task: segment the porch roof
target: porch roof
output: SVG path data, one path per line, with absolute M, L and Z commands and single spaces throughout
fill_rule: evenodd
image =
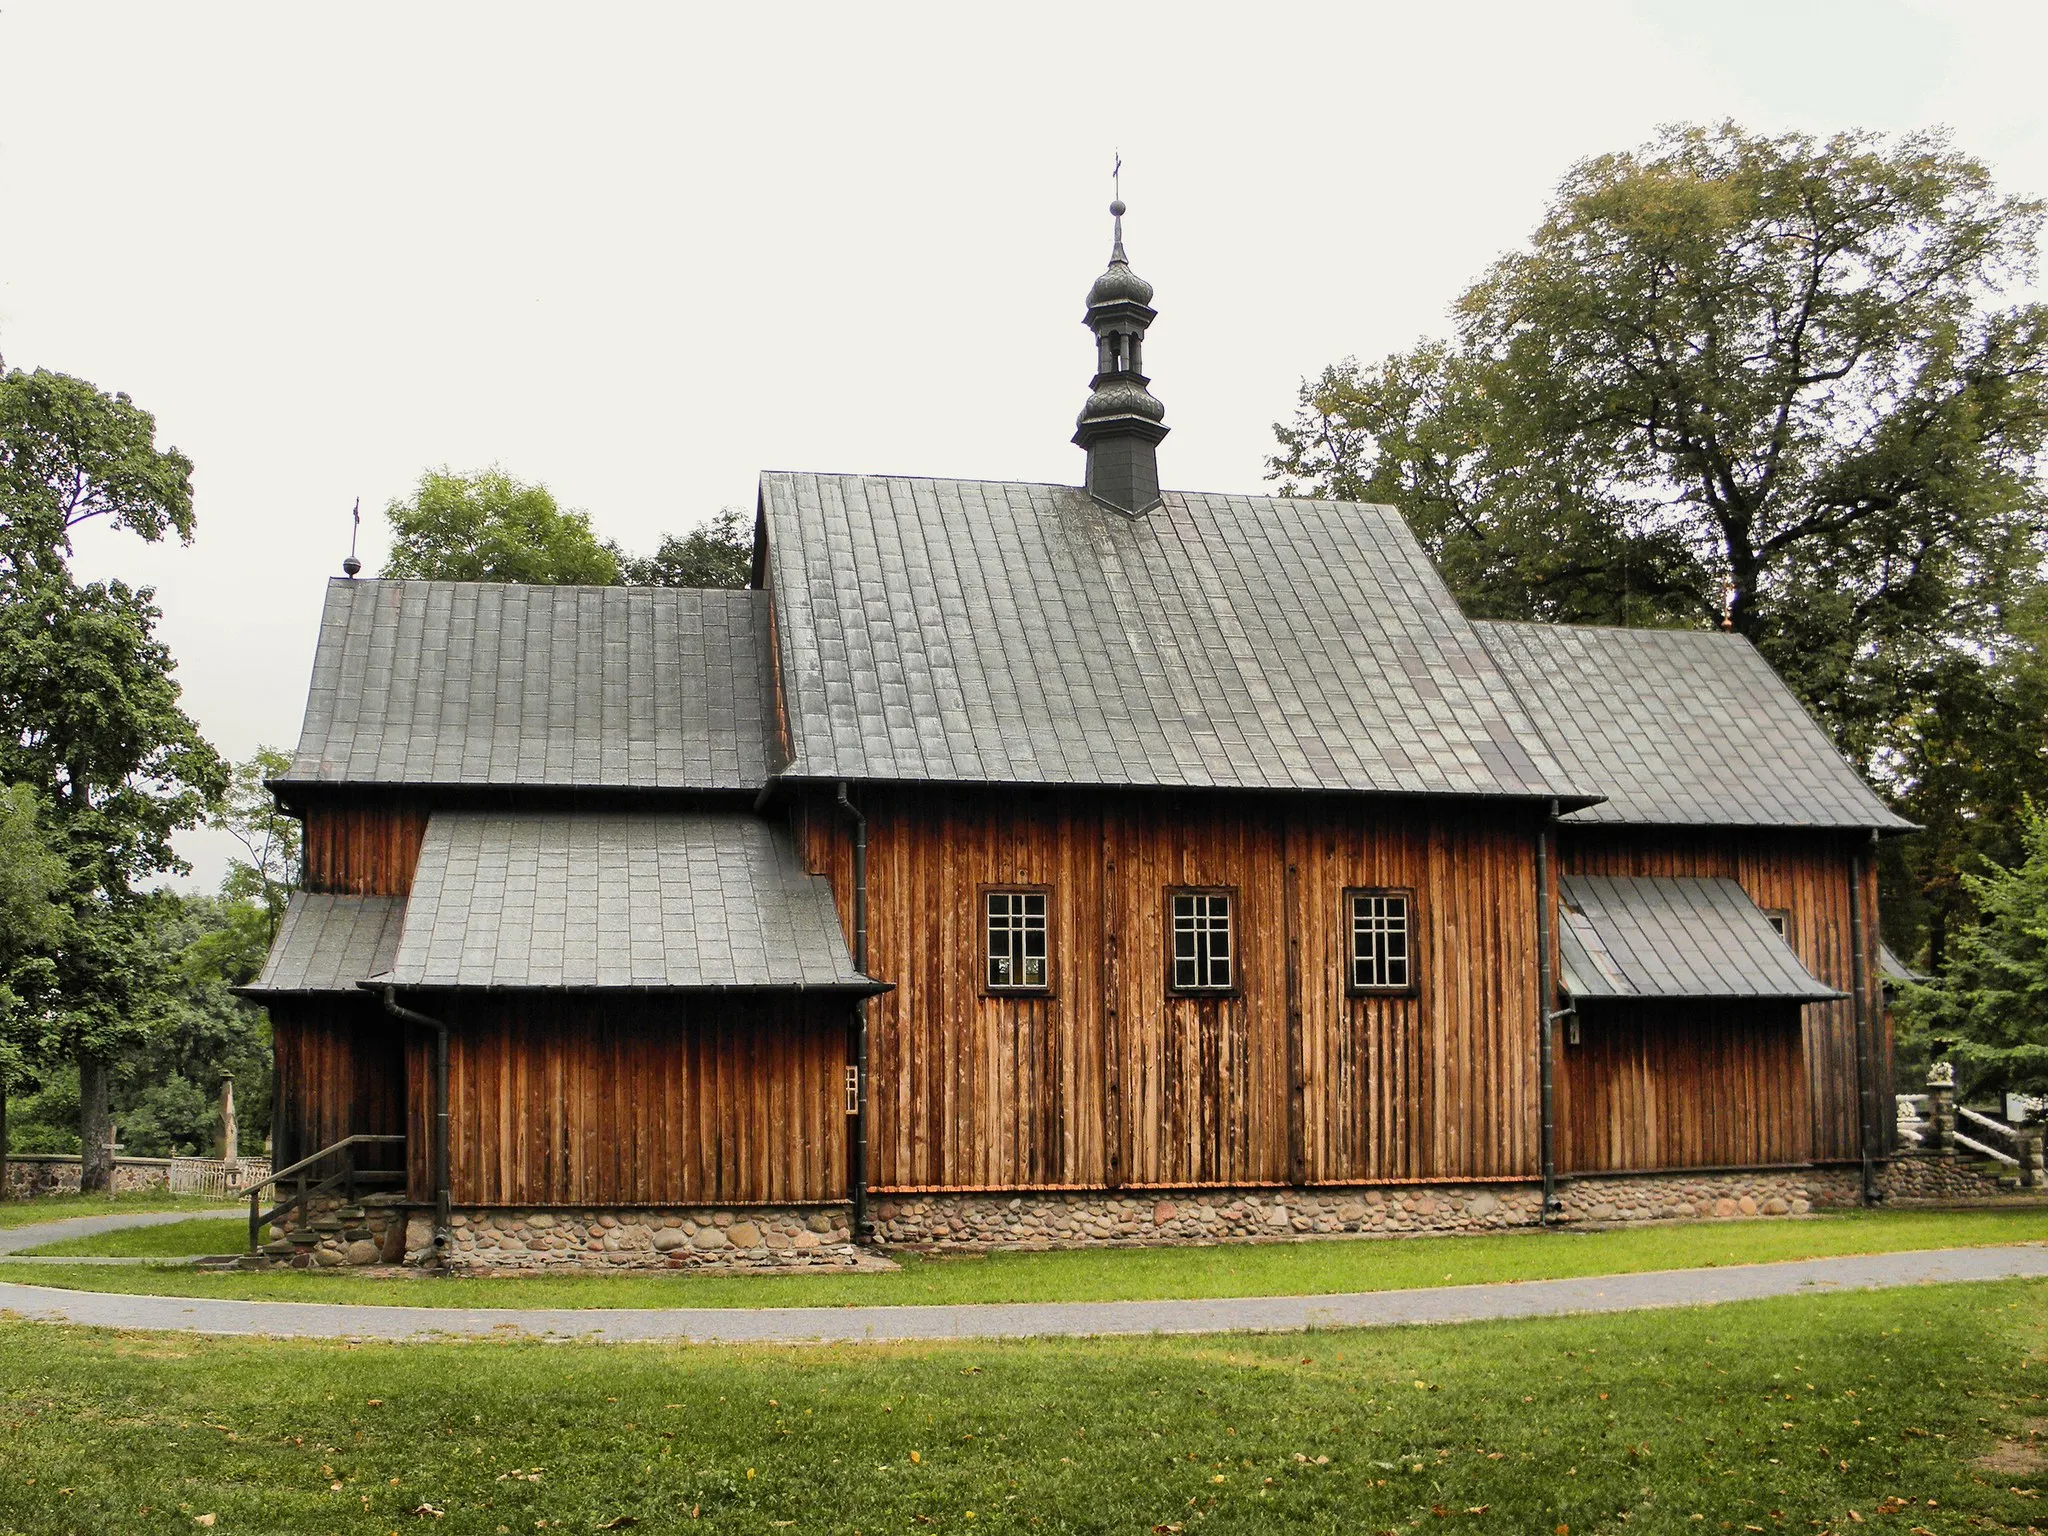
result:
M 406 904 L 403 898 L 351 896 L 294 891 L 258 980 L 242 991 L 249 995 L 353 993 L 364 979 L 388 969 L 396 956 Z
M 512 990 L 813 990 L 857 993 L 881 990 L 854 967 L 826 879 L 807 874 L 785 829 L 744 813 L 563 813 L 435 812 L 426 830 L 397 952 L 387 971 L 370 980 L 399 987 Z
M 1816 1001 L 1845 996 L 1813 975 L 1736 882 L 1725 878 L 1568 876 L 1560 879 L 1560 944 L 1564 988 L 1576 999 L 1671 999 L 1743 998 Z

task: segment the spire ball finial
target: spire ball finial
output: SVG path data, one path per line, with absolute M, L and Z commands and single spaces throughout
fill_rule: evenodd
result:
M 1112 201 L 1108 208 L 1114 217 L 1121 217 L 1128 211 L 1124 202 L 1120 198 Z

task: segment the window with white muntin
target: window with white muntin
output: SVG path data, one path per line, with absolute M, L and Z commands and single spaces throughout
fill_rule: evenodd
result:
M 1233 915 L 1234 895 L 1228 890 L 1184 890 L 1169 893 L 1170 927 L 1170 988 L 1177 993 L 1221 993 L 1234 991 L 1237 986 Z
M 1049 893 L 1042 889 L 990 889 L 985 894 L 986 951 L 985 984 L 991 992 L 1037 992 L 1049 989 Z
M 1349 988 L 1353 993 L 1404 992 L 1412 988 L 1414 975 L 1411 923 L 1412 899 L 1407 891 L 1371 889 L 1346 892 L 1346 905 L 1349 923 Z

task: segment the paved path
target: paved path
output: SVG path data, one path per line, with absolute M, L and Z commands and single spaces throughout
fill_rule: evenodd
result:
M 108 1327 L 248 1335 L 406 1340 L 440 1337 L 520 1337 L 605 1341 L 768 1342 L 864 1342 L 1106 1335 L 1181 1334 L 1438 1323 L 1700 1305 L 1784 1295 L 2048 1275 L 2048 1246 L 2014 1245 L 1811 1260 L 1700 1270 L 1303 1297 L 887 1307 L 714 1309 L 471 1309 L 237 1301 L 213 1298 L 133 1296 L 0 1283 L 0 1308 L 36 1320 Z
M 236 1214 L 232 1209 L 224 1207 L 218 1212 L 201 1209 L 161 1212 L 132 1212 L 70 1218 L 0 1230 L 0 1255 L 7 1255 L 46 1244 L 75 1238 L 95 1236 L 124 1229 L 170 1224 L 217 1215 Z

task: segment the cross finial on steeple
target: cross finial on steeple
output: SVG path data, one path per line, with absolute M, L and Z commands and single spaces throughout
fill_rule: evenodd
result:
M 1127 208 L 1120 196 L 1120 183 L 1121 161 L 1120 152 L 1116 152 L 1113 166 L 1113 199 L 1110 208 L 1113 218 L 1113 243 L 1112 262 L 1128 262 L 1123 245 L 1121 226 L 1121 219 Z

